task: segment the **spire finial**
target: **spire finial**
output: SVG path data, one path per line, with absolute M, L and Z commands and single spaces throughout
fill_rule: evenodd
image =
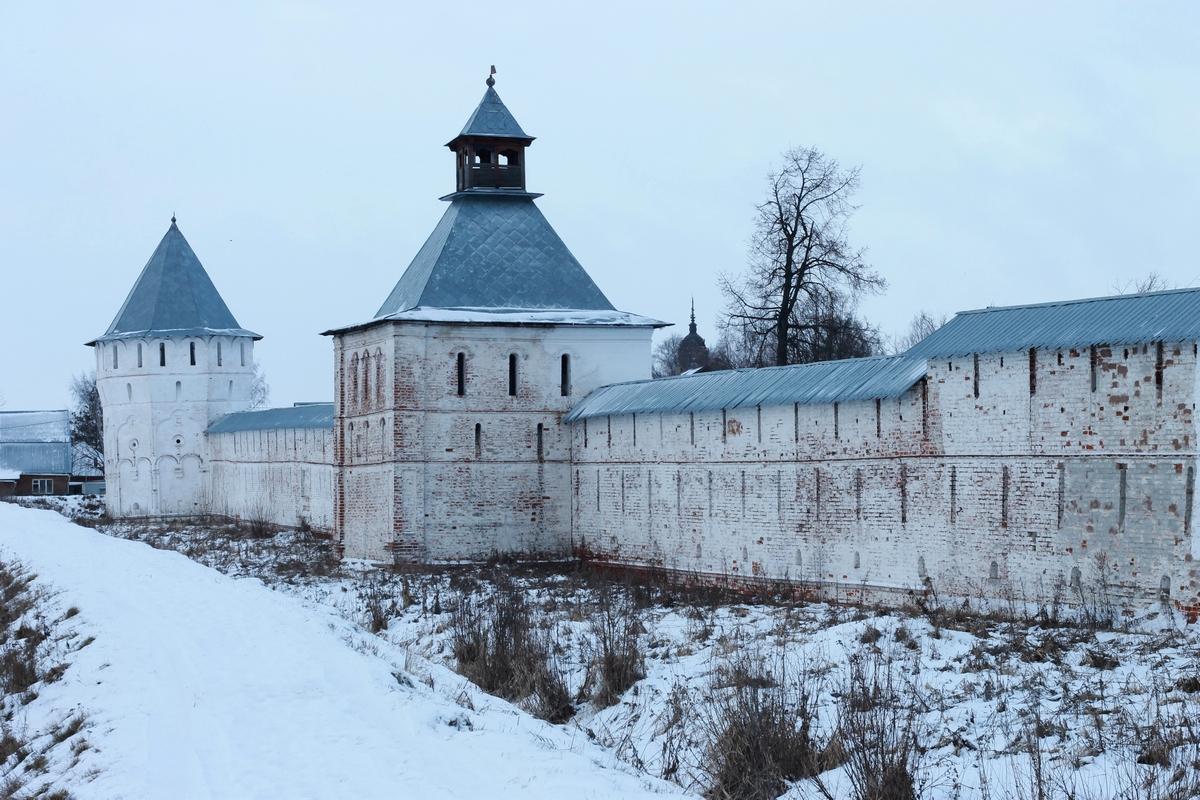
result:
M 494 76 L 496 73 L 496 69 L 494 65 L 491 65 L 489 75 L 486 80 L 486 84 L 489 88 L 495 86 L 495 80 Z
M 176 216 L 174 210 L 171 217 L 171 223 L 174 224 L 176 223 Z
M 695 314 L 694 295 L 691 299 L 691 318 L 690 320 L 693 325 L 695 322 Z

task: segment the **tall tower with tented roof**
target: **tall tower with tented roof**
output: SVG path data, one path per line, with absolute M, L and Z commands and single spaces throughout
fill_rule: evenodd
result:
M 490 76 L 485 94 L 459 134 L 446 145 L 455 153 L 455 191 L 441 198 L 450 206 L 371 320 L 333 330 L 335 366 L 335 526 L 347 557 L 406 560 L 473 558 L 508 552 L 564 554 L 571 548 L 571 443 L 560 421 L 571 405 L 600 385 L 648 377 L 651 333 L 665 323 L 615 309 L 542 214 L 526 184 L 526 151 L 533 141 L 501 101 Z
M 211 422 L 226 414 L 247 409 L 251 403 L 253 376 L 253 345 L 260 335 L 240 327 L 173 219 L 107 331 L 87 344 L 95 347 L 97 384 L 104 417 L 106 497 L 109 513 L 115 517 L 186 516 L 208 513 L 208 456 L 205 432 Z

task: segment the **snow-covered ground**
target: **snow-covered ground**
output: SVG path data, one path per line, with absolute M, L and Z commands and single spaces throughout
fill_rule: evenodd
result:
M 481 693 L 438 664 L 422 664 L 415 673 L 404 649 L 370 634 L 324 606 L 268 589 L 258 579 L 232 578 L 180 555 L 85 529 L 54 513 L 0 503 L 0 559 L 24 563 L 61 602 L 80 609 L 72 624 L 95 640 L 72 653 L 62 679 L 40 687 L 30 714 L 78 709 L 87 714 L 91 746 L 70 776 L 69 792 L 77 798 L 486 798 L 627 798 L 679 792 L 672 786 L 635 773 L 575 729 L 546 724 Z
M 466 713 L 475 731 L 498 737 L 480 749 L 507 747 L 502 763 L 483 767 L 485 779 L 516 787 L 506 775 L 543 776 L 546 769 L 516 753 L 529 746 L 554 763 L 593 762 L 570 776 L 588 790 L 566 790 L 571 797 L 632 796 L 614 762 L 644 777 L 634 791 L 663 791 L 660 777 L 689 792 L 712 792 L 723 713 L 745 687 L 793 702 L 806 691 L 813 695 L 814 742 L 835 754 L 817 782 L 802 779 L 782 788 L 787 798 L 854 797 L 854 773 L 844 760 L 848 742 L 830 741 L 855 710 L 863 674 L 889 689 L 904 710 L 893 718 L 899 728 L 911 724 L 918 747 L 910 760 L 917 782 L 915 798 L 1181 798 L 1199 795 L 1196 719 L 1200 710 L 1200 635 L 1167 609 L 1153 609 L 1111 631 L 1078 624 L 1082 613 L 1067 607 L 1042 609 L 1058 619 L 1019 618 L 1029 609 L 1012 605 L 972 612 L 863 609 L 822 603 L 746 602 L 663 587 L 627 586 L 604 576 L 547 567 L 494 566 L 395 571 L 335 561 L 328 543 L 296 530 L 258 538 L 232 526 L 147 526 L 98 522 L 104 533 L 183 553 L 240 581 L 189 565 L 211 583 L 253 593 L 257 603 L 290 608 L 326 633 L 320 647 L 298 632 L 307 652 L 337 650 L 381 670 L 345 696 L 399 695 L 409 712 L 406 730 L 426 724 L 428 749 L 398 771 L 447 762 L 466 736 L 448 724 Z M 481 693 L 454 673 L 455 611 L 466 596 L 485 609 L 511 585 L 523 596 L 539 636 L 550 643 L 553 666 L 575 698 L 576 715 L 563 725 L 544 725 L 510 705 Z M 633 610 L 645 674 L 611 706 L 599 707 L 590 698 L 598 647 L 595 624 L 604 595 Z M 394 699 L 364 713 L 312 710 L 333 715 L 329 727 L 363 739 L 352 776 L 400 780 L 377 764 L 388 760 L 375 736 L 395 724 Z M 247 667 L 224 664 L 224 692 L 258 694 L 258 714 L 290 703 L 280 681 L 242 677 Z M 289 646 L 269 632 L 255 629 L 234 636 L 266 643 L 273 652 Z M 87 500 L 61 502 L 64 513 L 88 516 Z M 215 614 L 198 609 L 187 618 L 202 631 Z M 454 788 L 429 787 L 423 796 L 458 796 Z M 409 675 L 414 687 L 397 687 L 392 671 Z M 575 768 L 565 766 L 545 778 L 554 782 Z M 483 796 L 504 794 L 488 783 Z M 273 758 L 269 747 L 250 760 Z M 241 622 L 216 625 L 239 631 Z M 339 759 L 344 747 L 327 746 Z

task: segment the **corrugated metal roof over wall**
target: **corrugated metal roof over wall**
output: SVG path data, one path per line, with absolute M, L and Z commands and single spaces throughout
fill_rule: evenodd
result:
M 308 403 L 289 407 L 232 413 L 224 416 L 212 423 L 207 430 L 209 434 L 278 429 L 332 429 L 333 423 L 334 407 L 333 403 Z
M 1161 341 L 1194 341 L 1200 338 L 1200 289 L 1191 288 L 1178 290 L 1018 306 L 988 308 L 958 313 L 952 320 L 910 349 L 905 355 L 924 358 L 940 358 L 990 352 L 1018 351 L 1032 347 L 1062 349 L 1102 344 L 1128 344 Z
M 568 423 L 592 417 L 638 413 L 683 413 L 744 407 L 800 404 L 804 405 L 898 397 L 926 375 L 926 359 L 896 356 L 852 359 L 791 366 L 714 372 L 610 385 L 595 390 L 574 407 L 565 419 Z

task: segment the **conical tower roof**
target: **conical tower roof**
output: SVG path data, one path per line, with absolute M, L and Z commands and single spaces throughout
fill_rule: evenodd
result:
M 470 116 L 459 135 L 447 145 L 453 147 L 460 137 L 484 137 L 522 140 L 528 145 L 535 138 L 526 134 L 503 102 L 494 88 L 495 79 L 489 76 L 485 93 L 478 106 Z
M 376 314 L 376 319 L 417 308 L 536 310 L 586 309 L 612 311 L 613 307 L 530 198 L 468 197 L 457 197 Z
M 471 149 L 481 142 L 490 149 L 489 139 L 507 139 L 524 164 L 524 146 L 532 142 L 501 101 L 489 75 L 485 95 L 458 136 L 448 146 L 459 151 L 459 190 L 442 198 L 451 204 L 370 322 L 325 331 L 332 334 L 389 320 L 400 321 L 496 324 L 548 324 L 659 327 L 666 323 L 615 309 L 533 202 L 539 195 L 525 191 L 523 182 L 491 186 L 462 180 L 462 170 L 495 170 L 498 165 L 486 159 L 473 161 L 466 157 L 479 154 Z
M 222 335 L 249 336 L 260 340 L 260 335 L 241 327 L 223 300 L 201 263 L 172 217 L 171 225 L 146 264 L 118 313 L 104 334 L 88 344 L 110 339 L 140 337 L 152 335 Z

